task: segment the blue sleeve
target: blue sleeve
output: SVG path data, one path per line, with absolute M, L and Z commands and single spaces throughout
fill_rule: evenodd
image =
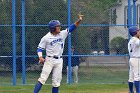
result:
M 75 30 L 76 28 L 75 24 L 71 24 L 73 25 L 70 25 L 69 30 L 69 32 L 71 32 Z
M 38 47 L 37 52 L 42 52 L 43 50 L 39 48 Z

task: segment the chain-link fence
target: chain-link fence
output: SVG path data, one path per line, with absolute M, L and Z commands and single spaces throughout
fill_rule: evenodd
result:
M 26 1 L 22 0 L 0 0 L 0 61 L 0 85 L 5 85 L 35 84 L 39 76 L 43 65 L 38 63 L 38 59 L 36 51 L 40 40 L 49 30 L 47 26 L 49 21 L 53 19 L 59 20 L 62 24 L 62 29 L 64 29 L 71 24 L 77 20 L 77 15 L 80 11 L 84 16 L 83 20 L 80 26 L 72 33 L 70 37 L 68 37 L 65 43 L 65 47 L 63 55 L 64 62 L 62 83 L 64 84 L 67 83 L 67 64 L 68 60 L 66 59 L 71 55 L 68 55 L 69 46 L 74 46 L 76 51 L 80 53 L 77 55 L 73 55 L 72 58 L 80 57 L 79 58 L 80 63 L 78 71 L 78 79 L 79 77 L 78 83 L 127 83 L 128 73 L 128 58 L 127 45 L 129 37 L 127 29 L 129 20 L 127 15 L 129 14 L 128 9 L 128 0 L 67 0 L 30 0 Z M 51 75 L 46 83 L 51 85 Z M 71 38 L 71 45 L 70 45 L 68 41 Z M 140 5 L 138 5 L 138 10 L 140 10 Z M 140 14 L 138 14 L 136 18 L 139 18 Z M 137 2 L 140 4 L 140 2 L 138 0 Z M 74 81 L 74 79 L 71 80 Z

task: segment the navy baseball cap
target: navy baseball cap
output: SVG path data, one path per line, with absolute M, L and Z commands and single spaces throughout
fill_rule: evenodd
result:
M 138 30 L 140 30 L 135 26 L 131 27 L 130 26 L 129 31 L 130 35 L 132 36 L 136 35 Z
M 61 22 L 60 24 L 59 20 L 51 20 L 48 25 L 48 26 L 51 31 L 55 31 L 55 30 L 57 26 L 61 26 Z
M 59 20 L 51 20 L 48 25 L 50 27 L 48 28 L 53 28 L 57 26 L 61 26 L 61 22 L 60 24 Z

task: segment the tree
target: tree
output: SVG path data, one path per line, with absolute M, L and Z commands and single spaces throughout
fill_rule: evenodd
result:
M 84 24 L 88 24 L 95 25 L 93 24 L 100 25 L 108 25 L 109 23 L 109 12 L 111 5 L 113 5 L 117 0 L 85 0 L 71 0 L 72 12 L 72 23 L 74 19 L 75 21 L 75 16 L 81 11 L 82 14 L 84 14 L 84 19 L 82 23 Z M 76 32 L 79 34 L 73 34 L 73 37 L 75 37 L 72 42 L 77 45 L 83 48 L 82 50 L 88 49 L 86 50 L 89 50 L 82 53 L 88 53 L 88 54 L 94 50 L 104 50 L 107 55 L 109 52 L 108 46 L 107 46 L 109 42 L 109 31 L 108 26 L 85 26 L 80 28 L 80 31 Z
M 116 52 L 116 54 L 127 54 L 127 44 L 128 40 L 127 40 L 122 37 L 118 36 L 119 37 L 115 37 L 112 39 L 110 44 L 111 50 Z
M 66 6 L 67 6 L 65 2 L 62 0 L 32 0 L 28 2 L 26 2 L 25 16 L 26 15 L 25 21 L 26 25 L 47 25 L 50 20 L 55 19 L 60 20 L 60 22 L 65 22 L 65 24 L 67 20 L 63 20 L 67 18 L 67 13 Z M 47 26 L 29 26 L 31 27 L 26 27 L 26 39 L 25 37 L 26 45 L 26 55 L 36 55 L 36 52 L 37 46 L 40 40 L 49 30 Z M 17 42 L 19 46 L 17 48 L 18 53 L 21 54 L 20 52 L 21 50 L 21 41 L 22 43 L 21 34 L 21 29 L 19 26 L 18 30 L 17 34 L 18 34 Z M 21 1 L 20 1 L 18 2 L 17 2 L 19 6 L 17 8 L 18 11 L 17 16 L 18 16 L 17 20 L 20 25 L 21 23 Z
M 0 41 L 0 45 L 2 52 L 1 50 L 0 55 L 4 55 L 2 56 L 7 55 L 11 55 L 12 53 L 11 54 L 12 50 L 12 33 L 11 29 L 12 31 L 11 27 L 3 26 L 4 27 L 0 27 L 0 37 L 1 37 Z M 1 2 L 0 3 L 0 24 L 3 25 L 9 25 L 12 23 L 11 18 L 12 20 L 11 12 L 12 14 L 11 9 L 12 9 L 11 6 L 12 8 L 11 3 L 9 0 L 5 0 Z

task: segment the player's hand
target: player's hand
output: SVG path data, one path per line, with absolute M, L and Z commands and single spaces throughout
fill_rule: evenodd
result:
M 83 15 L 79 12 L 78 16 L 78 20 L 74 23 L 76 27 L 79 26 L 79 25 L 83 18 L 81 18 L 85 15 Z
M 81 12 L 79 12 L 78 17 L 79 20 L 82 20 L 84 15 L 81 14 Z
M 42 57 L 39 57 L 39 63 L 44 63 L 45 61 L 46 60 Z

